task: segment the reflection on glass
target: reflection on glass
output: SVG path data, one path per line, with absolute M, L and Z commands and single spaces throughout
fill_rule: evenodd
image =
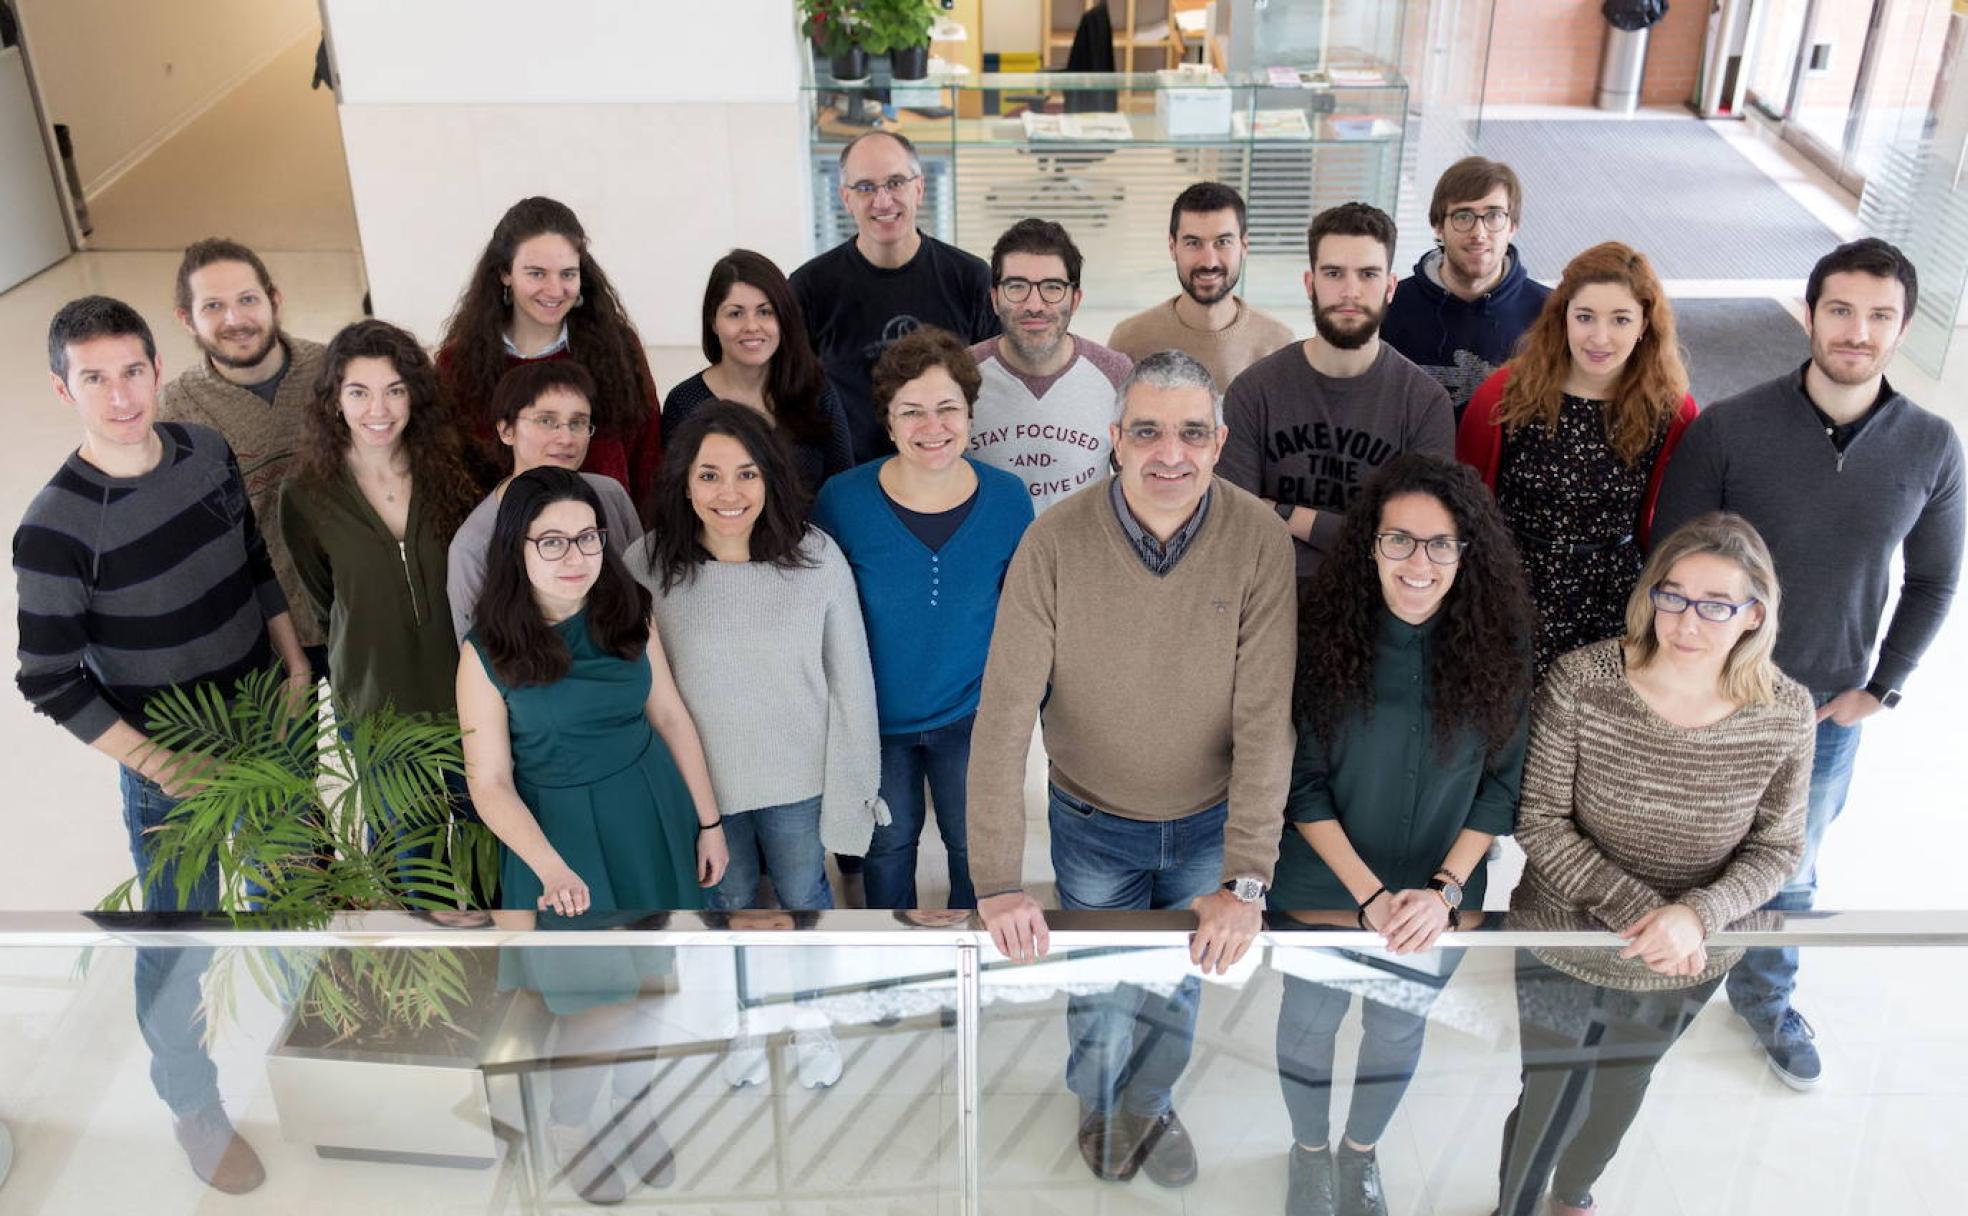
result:
M 1761 17 L 1762 31 L 1752 55 L 1747 93 L 1748 102 L 1772 119 L 1783 119 L 1788 106 L 1804 25 L 1812 0 L 1770 0 Z

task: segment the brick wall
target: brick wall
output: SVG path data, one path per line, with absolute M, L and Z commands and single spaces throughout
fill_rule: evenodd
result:
M 1541 104 L 1589 106 L 1593 104 L 1605 27 L 1598 0 L 1496 0 L 1485 96 L 1485 104 Z M 1651 32 L 1642 104 L 1677 105 L 1688 100 L 1698 74 L 1707 5 L 1699 0 L 1672 0 L 1667 16 Z

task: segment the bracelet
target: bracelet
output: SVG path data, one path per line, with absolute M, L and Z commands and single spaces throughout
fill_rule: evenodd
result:
M 723 828 L 726 816 L 720 815 L 716 820 L 710 823 L 700 823 L 697 830 L 700 834 L 707 831 Z
M 1389 893 L 1384 885 L 1379 887 L 1364 900 L 1359 902 L 1358 907 L 1357 921 L 1360 929 L 1369 929 L 1366 917 L 1367 908 L 1378 898 Z

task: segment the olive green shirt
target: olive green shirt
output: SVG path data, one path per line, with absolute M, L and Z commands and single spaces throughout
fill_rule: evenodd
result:
M 1440 615 L 1414 627 L 1383 610 L 1374 659 L 1374 692 L 1372 710 L 1356 709 L 1342 720 L 1329 747 L 1306 723 L 1300 723 L 1286 807 L 1286 822 L 1270 905 L 1285 910 L 1353 910 L 1356 901 L 1294 825 L 1336 819 L 1360 857 L 1390 891 L 1426 887 L 1465 828 L 1496 835 L 1510 835 L 1514 827 L 1528 736 L 1528 705 L 1507 745 L 1486 758 L 1481 733 L 1469 727 L 1457 732 L 1446 755 L 1437 745 L 1428 697 L 1428 659 Z M 1487 867 L 1478 866 L 1464 884 L 1464 908 L 1482 908 Z

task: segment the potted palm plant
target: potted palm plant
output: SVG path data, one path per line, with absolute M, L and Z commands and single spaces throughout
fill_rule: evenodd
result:
M 889 54 L 893 79 L 900 81 L 919 80 L 928 76 L 929 49 L 935 18 L 929 0 L 859 0 L 863 27 L 862 42 L 872 54 Z
M 490 900 L 499 848 L 488 828 L 454 820 L 451 785 L 463 771 L 456 718 L 400 714 L 389 707 L 335 726 L 294 708 L 276 673 L 248 676 L 229 701 L 210 687 L 161 693 L 148 705 L 148 735 L 197 773 L 197 784 L 157 832 L 146 883 L 174 867 L 182 898 L 210 866 L 219 873 L 219 911 L 254 928 L 325 928 L 338 912 L 403 911 L 450 918 Z M 207 975 L 207 1025 L 217 1027 L 242 966 L 269 997 L 292 1011 L 267 1068 L 286 1137 L 313 1144 L 324 1153 L 488 1165 L 497 1155 L 488 1096 L 478 1066 L 478 1046 L 497 1028 L 509 1002 L 499 993 L 493 951 L 407 948 L 219 951 Z M 132 878 L 109 895 L 105 909 L 128 909 L 139 880 Z

